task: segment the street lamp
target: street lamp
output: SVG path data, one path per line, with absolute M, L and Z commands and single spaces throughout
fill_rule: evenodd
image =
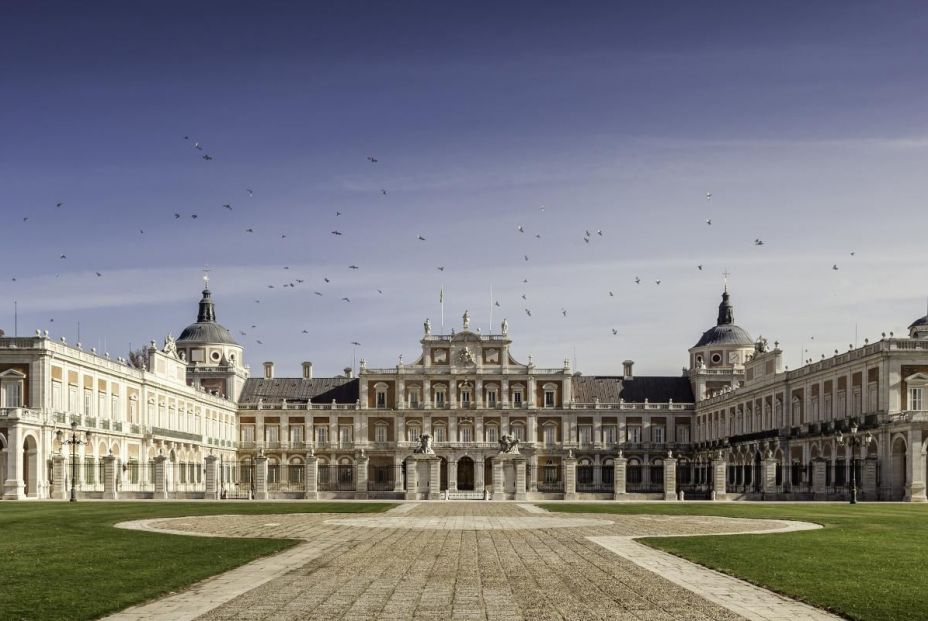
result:
M 857 460 L 856 449 L 862 446 L 867 445 L 871 442 L 872 438 L 870 433 L 859 434 L 857 424 L 852 422 L 848 435 L 845 437 L 839 429 L 836 434 L 836 440 L 838 444 L 850 447 L 851 453 L 850 494 L 850 504 L 857 504 L 857 495 L 856 466 Z
M 77 433 L 77 422 L 71 422 L 71 436 L 69 440 L 64 440 L 65 434 L 62 430 L 57 430 L 57 439 L 61 445 L 71 445 L 71 456 L 72 474 L 71 481 L 70 502 L 77 502 L 76 489 L 77 467 L 76 455 L 77 447 L 89 443 L 91 435 L 90 430 L 86 431 L 82 440 Z

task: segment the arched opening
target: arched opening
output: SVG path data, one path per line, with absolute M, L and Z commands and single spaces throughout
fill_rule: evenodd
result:
M 891 487 L 890 494 L 890 500 L 900 500 L 905 496 L 906 474 L 906 454 L 907 448 L 906 443 L 903 437 L 898 436 L 892 441 L 890 463 L 891 467 L 890 482 Z
M 458 460 L 457 471 L 457 486 L 459 490 L 466 491 L 474 491 L 475 474 L 474 463 L 472 458 L 465 456 Z
M 23 479 L 22 481 L 26 497 L 37 497 L 38 479 L 39 470 L 37 444 L 35 438 L 31 435 L 27 435 L 23 444 Z
M 446 457 L 440 457 L 440 476 L 439 491 L 443 491 L 448 489 L 448 465 Z

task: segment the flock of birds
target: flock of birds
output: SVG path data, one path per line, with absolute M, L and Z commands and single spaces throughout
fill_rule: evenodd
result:
M 204 162 L 213 162 L 216 158 L 204 149 L 204 145 L 188 136 L 182 137 L 199 155 Z M 266 285 L 267 289 L 293 289 L 307 284 L 306 278 L 294 278 L 282 283 L 270 283 Z M 582 239 L 585 245 L 589 245 L 606 237 L 603 229 L 583 229 Z M 529 303 L 527 288 L 523 286 L 520 295 L 522 310 L 527 317 L 533 317 L 533 311 Z M 313 289 L 313 295 L 321 297 L 325 296 L 326 286 L 332 284 L 333 280 L 329 275 L 324 275 L 316 288 Z M 532 236 L 539 240 L 543 238 L 541 232 L 528 231 L 526 225 L 520 224 L 514 227 L 518 236 Z M 192 213 L 172 212 L 175 221 L 187 218 L 197 221 L 201 214 Z M 237 210 L 231 202 L 218 203 L 219 209 L 229 212 Z M 336 238 L 342 238 L 345 234 L 341 226 L 331 229 L 331 235 Z M 424 232 L 417 232 L 415 238 L 418 243 L 427 243 L 429 239 Z M 377 166 L 380 162 L 380 158 L 368 154 L 366 160 L 372 166 Z M 766 241 L 756 236 L 753 241 L 754 247 L 762 247 L 766 245 Z M 255 191 L 247 186 L 243 192 L 250 199 L 255 198 Z M 255 235 L 255 227 L 249 226 L 243 229 L 246 235 Z M 351 296 L 345 295 L 340 297 L 340 301 L 346 304 L 352 304 Z M 639 286 L 644 282 L 639 275 L 635 275 L 631 282 Z M 530 254 L 521 253 L 522 264 L 530 263 Z M 355 264 L 349 264 L 346 269 L 357 272 L 361 267 Z M 618 328 L 612 326 L 609 331 L 613 337 L 620 334 Z M 62 262 L 68 261 L 68 255 L 62 252 L 57 259 Z M 560 311 L 563 318 L 568 318 L 568 309 L 562 306 Z M 708 191 L 705 195 L 706 204 L 711 203 L 712 193 Z M 502 307 L 500 299 L 492 299 L 493 307 Z M 705 217 L 705 225 L 711 227 L 713 223 L 712 217 Z M 55 209 L 62 209 L 65 205 L 64 201 L 60 201 L 55 204 Z M 239 328 L 238 333 L 242 336 L 249 336 L 249 331 Z M 446 266 L 438 265 L 434 268 L 441 273 L 445 272 Z M 657 278 L 653 280 L 654 286 L 660 286 L 664 280 Z M 521 285 L 528 285 L 530 280 L 526 277 L 522 277 Z M 104 276 L 103 272 L 94 270 L 95 277 L 100 278 Z M 696 270 L 704 271 L 704 264 L 696 264 Z M 280 239 L 287 239 L 287 232 L 280 232 Z M 615 290 L 608 290 L 608 297 L 615 297 Z M 30 216 L 24 216 L 21 220 L 25 223 L 30 222 Z M 834 272 L 839 270 L 838 264 L 834 263 L 831 268 Z M 379 194 L 386 196 L 388 191 L 382 187 Z M 335 218 L 341 218 L 342 211 L 335 211 Z M 250 329 L 258 329 L 257 323 L 250 323 Z M 352 341 L 351 346 L 360 347 L 359 341 Z M 263 341 L 255 338 L 255 344 L 264 345 Z M 383 295 L 384 291 L 377 287 L 377 295 Z M 310 330 L 302 329 L 301 334 L 308 335 Z M 137 233 L 144 236 L 145 230 L 140 228 Z M 283 266 L 284 271 L 291 272 L 290 266 Z M 261 305 L 261 299 L 257 298 L 254 302 Z M 545 212 L 545 206 L 540 206 L 540 212 Z M 850 256 L 856 256 L 855 252 L 851 251 Z M 11 281 L 16 282 L 17 278 L 13 276 Z M 49 322 L 53 323 L 55 318 L 50 318 Z

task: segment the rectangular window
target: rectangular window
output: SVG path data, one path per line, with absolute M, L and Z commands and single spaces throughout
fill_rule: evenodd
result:
M 521 424 L 511 425 L 511 435 L 513 436 L 521 442 L 525 442 L 525 427 Z
M 923 394 L 923 388 L 911 388 L 909 391 L 909 405 L 908 409 L 914 411 L 921 411 L 924 409 Z
M 352 443 L 352 434 L 353 430 L 351 426 L 339 426 L 339 441 L 341 446 L 344 447 L 350 446 Z
M 75 386 L 69 386 L 68 397 L 68 411 L 73 413 L 78 411 L 78 406 L 79 408 L 77 389 Z
M 246 426 L 242 426 L 241 431 L 241 442 L 253 443 L 255 440 L 255 427 L 250 425 Z
M 62 387 L 61 382 L 53 381 L 52 384 L 52 408 L 57 411 L 60 411 L 62 407 Z
M 552 425 L 544 427 L 544 440 L 545 444 L 552 445 L 556 443 L 556 427 Z
M 294 426 L 290 428 L 290 442 L 293 444 L 301 444 L 303 441 L 303 426 Z
M 473 442 L 473 429 L 469 425 L 459 428 L 460 441 L 466 443 Z
M 112 421 L 121 421 L 120 411 L 119 404 L 119 395 L 112 395 Z
M 471 400 L 471 392 L 466 390 L 461 392 L 461 401 L 463 407 L 469 407 Z
M 544 405 L 546 408 L 555 407 L 555 391 L 544 391 Z
M 0 407 L 5 407 L 10 408 L 21 407 L 22 403 L 22 383 L 18 381 L 7 381 L 2 384 L 2 392 L 0 392 Z
M 678 425 L 676 428 L 676 443 L 688 444 L 690 441 L 690 430 L 688 426 Z
M 487 426 L 486 429 L 486 441 L 489 443 L 494 443 L 498 442 L 498 431 L 497 427 L 493 426 Z
M 523 395 L 521 391 L 522 390 L 518 390 L 513 392 L 513 404 L 517 407 L 521 407 L 523 402 Z
M 433 433 L 435 442 L 446 442 L 446 435 L 444 426 L 438 426 L 433 429 Z
M 445 403 L 445 395 L 444 391 L 439 391 L 435 393 L 435 403 L 436 407 L 444 407 Z
M 279 426 L 269 426 L 265 428 L 265 441 L 270 444 L 275 444 L 279 442 Z
M 412 390 L 409 394 L 409 401 L 410 407 L 415 408 L 419 407 L 419 394 L 418 390 Z
M 318 426 L 315 428 L 316 436 L 316 443 L 319 445 L 326 445 L 328 442 L 328 426 Z
M 386 425 L 377 425 L 375 428 L 375 443 L 387 443 L 388 430 Z
M 665 426 L 652 426 L 652 442 L 656 444 L 661 444 L 665 443 Z
M 641 442 L 641 427 L 638 425 L 630 425 L 626 428 L 627 432 L 627 443 L 637 444 Z
M 93 411 L 92 400 L 92 390 L 84 390 L 84 413 L 89 416 L 92 416 Z
M 407 438 L 409 442 L 418 442 L 421 435 L 421 429 L 417 426 L 411 426 L 407 428 Z
M 487 392 L 487 406 L 494 409 L 497 405 L 497 390 L 492 390 Z
M 387 395 L 385 391 L 377 391 L 376 396 L 376 406 L 378 409 L 382 409 L 386 408 L 386 401 Z
M 586 425 L 582 425 L 578 427 L 579 435 L 579 441 L 581 444 L 590 445 L 593 443 L 593 439 L 592 426 Z
M 605 425 L 603 428 L 604 443 L 609 444 L 615 444 L 616 442 L 617 434 L 616 425 Z

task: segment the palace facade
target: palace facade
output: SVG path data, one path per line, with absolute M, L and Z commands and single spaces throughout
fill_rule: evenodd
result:
M 426 321 L 416 360 L 387 368 L 360 367 L 336 377 L 316 378 L 308 361 L 297 377 L 277 377 L 273 362 L 264 363 L 261 377 L 249 377 L 242 348 L 218 322 L 209 288 L 204 291 L 196 322 L 161 347 L 150 344 L 141 369 L 41 334 L 25 338 L 0 338 L 0 475 L 5 499 L 64 497 L 73 478 L 77 493 L 88 497 L 411 498 L 619 499 L 650 498 L 845 499 L 856 489 L 863 499 L 925 501 L 928 367 L 928 316 L 914 321 L 906 338 L 892 335 L 791 371 L 783 367 L 781 351 L 736 325 L 729 293 L 724 291 L 715 324 L 688 351 L 688 367 L 678 376 L 637 376 L 629 359 L 615 376 L 586 376 L 573 370 L 568 359 L 560 367 L 542 368 L 514 351 L 505 320 L 496 335 L 472 331 L 466 312 L 460 330 L 436 335 Z

